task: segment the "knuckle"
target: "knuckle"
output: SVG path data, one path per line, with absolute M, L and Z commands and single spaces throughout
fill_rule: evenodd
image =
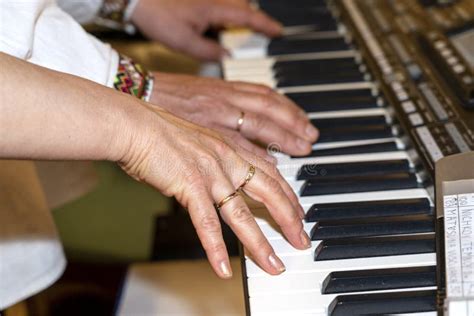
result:
M 223 139 L 218 138 L 214 138 L 212 142 L 213 142 L 213 147 L 215 152 L 220 156 L 226 156 L 230 151 L 231 153 L 232 149 L 230 145 L 226 143 Z
M 271 192 L 276 195 L 279 195 L 283 193 L 280 184 L 275 178 L 271 177 L 266 177 L 268 178 L 264 181 L 266 182 L 265 184 L 266 186 L 270 191 Z
M 268 86 L 261 84 L 260 84 L 256 85 L 256 88 L 258 88 L 259 92 L 260 93 L 266 95 L 274 95 L 272 94 L 276 93 L 273 89 Z
M 231 211 L 231 220 L 237 223 L 249 223 L 253 220 L 253 216 L 249 209 L 246 205 L 240 205 L 236 207 Z
M 225 244 L 218 242 L 214 243 L 212 243 L 208 245 L 202 246 L 205 248 L 206 252 L 217 253 L 225 253 L 226 251 L 226 249 Z
M 264 130 L 267 124 L 266 120 L 261 116 L 260 115 L 256 115 L 252 121 L 252 126 L 255 131 L 259 131 Z
M 202 218 L 200 222 L 200 229 L 201 229 L 205 232 L 216 233 L 220 232 L 220 223 L 217 217 L 208 215 Z
M 263 254 L 272 252 L 272 249 L 269 243 L 266 238 L 262 236 L 262 238 L 257 238 L 254 242 L 254 246 L 258 249 L 259 253 Z
M 205 152 L 206 153 L 202 153 L 199 157 L 194 163 L 196 165 L 197 169 L 196 174 L 197 172 L 200 176 L 202 183 L 204 179 L 212 175 L 217 171 L 219 164 L 216 158 L 212 154 Z
M 202 175 L 200 171 L 193 166 L 188 166 L 190 167 L 185 167 L 184 177 L 187 184 L 191 186 L 198 186 L 202 184 Z
M 273 105 L 273 101 L 271 97 L 267 96 L 260 96 L 258 101 L 264 109 L 267 109 L 272 107 Z

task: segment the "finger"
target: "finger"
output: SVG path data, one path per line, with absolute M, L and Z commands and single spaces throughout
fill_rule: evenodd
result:
M 234 139 L 235 139 L 235 143 L 241 148 L 259 158 L 264 160 L 268 163 L 273 165 L 277 163 L 277 162 L 276 158 L 268 154 L 267 150 L 251 142 L 239 134 L 237 134 Z
M 273 156 L 269 155 L 267 151 L 261 147 L 251 142 L 237 132 L 228 128 L 217 127 L 216 129 L 224 135 L 228 137 L 232 141 L 228 143 L 233 146 L 234 150 L 238 150 L 240 148 L 244 148 L 246 152 L 249 152 L 265 160 L 274 165 L 277 161 Z
M 317 139 L 318 133 L 317 129 L 310 122 L 305 112 L 300 109 L 297 105 L 287 98 L 277 93 L 271 89 L 256 88 L 260 90 L 265 90 L 264 93 L 254 92 L 240 92 L 242 91 L 227 94 L 227 101 L 235 106 L 264 115 L 271 118 L 273 121 L 286 129 L 310 142 L 314 143 Z M 240 84 L 235 84 L 234 87 L 239 88 Z
M 255 174 L 243 189 L 245 193 L 255 200 L 264 204 L 275 221 L 280 227 L 283 233 L 291 244 L 298 249 L 307 249 L 312 245 L 306 232 L 304 231 L 302 222 L 298 210 L 294 208 L 289 198 L 285 193 L 278 180 L 267 175 L 261 169 L 256 168 Z
M 237 196 L 223 205 L 220 209 L 220 213 L 224 221 L 228 224 L 244 246 L 252 255 L 252 257 L 261 268 L 267 272 L 273 275 L 279 274 L 285 271 L 284 265 L 276 255 L 273 249 L 263 234 L 256 222 L 252 213 L 241 196 Z M 216 201 L 220 201 L 234 192 L 235 188 L 229 179 L 223 173 L 216 177 L 212 190 L 212 194 Z
M 292 155 L 306 155 L 310 153 L 312 148 L 312 144 L 306 140 L 283 128 L 267 117 L 262 116 L 262 115 L 250 112 L 245 112 L 245 116 L 241 128 L 241 134 L 250 139 L 254 139 L 268 144 L 275 143 L 285 152 Z
M 188 35 L 188 39 L 186 42 L 186 46 L 181 47 L 182 50 L 196 58 L 203 60 L 211 61 L 215 61 L 220 59 L 225 56 L 229 55 L 226 49 L 213 40 L 204 38 L 201 34 L 197 33 L 193 33 Z M 189 32 L 193 32 L 190 29 Z
M 304 210 L 299 202 L 298 198 L 286 180 L 282 177 L 275 164 L 270 164 L 263 160 L 259 157 L 246 150 L 241 148 L 237 152 L 240 156 L 257 167 L 262 170 L 268 175 L 277 180 L 286 195 L 292 203 L 293 207 L 297 210 L 299 215 L 301 219 L 304 219 L 305 214 Z
M 194 187 L 190 188 L 192 193 L 187 206 L 192 222 L 196 230 L 197 234 L 206 253 L 208 259 L 213 269 L 219 277 L 227 279 L 232 277 L 232 272 L 226 246 L 223 239 L 220 222 L 214 206 L 213 199 L 203 183 L 196 182 Z
M 281 24 L 261 11 L 254 9 L 249 5 L 243 6 L 229 5 L 228 3 L 215 6 L 211 12 L 211 24 L 218 26 L 224 26 L 229 25 L 243 27 L 247 27 L 257 32 L 259 32 L 272 37 L 281 35 L 283 28 Z

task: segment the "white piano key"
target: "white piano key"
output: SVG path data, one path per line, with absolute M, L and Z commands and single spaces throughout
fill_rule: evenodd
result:
M 325 271 L 317 272 L 299 273 L 285 273 L 276 276 L 266 275 L 250 277 L 247 279 L 247 283 L 250 296 L 256 297 L 257 296 L 263 296 L 271 294 L 275 294 L 292 293 L 304 291 L 316 291 L 321 292 L 324 281 L 329 274 L 336 271 Z M 419 267 L 430 266 L 426 262 L 420 262 L 411 267 Z M 350 271 L 359 270 L 357 267 Z
M 251 76 L 236 74 L 232 74 L 227 76 L 228 80 L 233 81 L 239 81 L 251 83 L 262 84 L 266 85 L 272 88 L 275 88 L 277 83 L 272 74 L 268 74 L 264 73 L 265 74 L 256 74 Z
M 408 189 L 400 190 L 380 191 L 356 193 L 338 194 L 303 197 L 299 197 L 299 200 L 305 212 L 307 212 L 312 205 L 316 204 L 353 202 L 374 201 L 382 201 L 404 199 L 426 198 L 431 201 L 429 193 L 426 189 L 421 188 L 419 189 Z M 256 208 L 252 210 L 255 216 L 257 223 L 269 234 L 267 238 L 277 238 L 282 236 L 276 225 L 273 221 L 268 211 L 264 208 Z
M 284 238 L 277 224 L 272 222 L 271 223 L 267 222 L 265 223 L 259 220 L 256 222 L 259 223 L 260 228 L 267 239 L 280 239 Z M 304 230 L 309 234 L 311 230 L 314 225 L 314 223 L 303 223 Z
M 362 82 L 344 83 L 330 84 L 312 85 L 302 86 L 288 87 L 277 89 L 281 93 L 293 93 L 305 92 L 328 91 L 350 90 L 361 89 L 373 89 L 376 87 L 373 83 L 365 81 L 360 81 Z
M 264 72 L 272 74 L 273 70 L 272 68 L 275 63 L 279 61 L 295 61 L 328 59 L 351 58 L 349 57 L 357 58 L 357 54 L 352 50 L 346 50 L 344 51 L 323 52 L 311 53 L 306 53 L 274 56 L 261 58 L 243 59 L 237 59 L 227 58 L 223 60 L 223 67 L 226 75 L 239 74 L 246 74 L 250 76 L 256 74 Z
M 317 203 L 353 202 L 358 201 L 377 200 L 386 200 L 410 198 L 418 198 L 422 197 L 431 198 L 427 190 L 423 188 L 418 189 L 406 189 L 402 190 L 380 191 L 369 192 L 359 193 L 337 194 L 331 195 L 324 195 L 309 197 L 299 197 L 299 200 L 304 209 L 306 210 L 314 204 Z
M 240 29 L 221 33 L 220 36 L 220 43 L 230 52 L 233 59 L 246 59 L 259 58 L 267 56 L 267 50 L 270 39 L 267 37 L 259 33 L 255 33 L 249 30 Z M 316 38 L 324 39 L 341 37 L 341 33 L 337 31 L 315 31 L 311 32 L 305 32 L 304 37 L 311 38 L 318 39 Z M 299 26 L 295 27 L 287 27 L 284 29 L 285 35 L 301 34 L 303 30 L 307 30 L 309 26 Z
M 246 58 L 250 58 L 263 57 L 267 55 L 267 49 L 270 39 L 262 34 L 254 33 L 248 30 L 238 30 L 234 31 L 224 32 L 220 34 L 220 41 L 221 45 L 227 49 L 231 53 L 232 57 L 237 59 Z
M 296 309 L 288 311 L 259 311 L 251 312 L 251 316 L 310 316 L 327 316 L 327 312 L 324 308 L 314 307 L 310 308 L 312 309 Z
M 295 177 L 299 169 L 305 164 L 314 164 L 337 163 L 342 163 L 357 162 L 368 161 L 391 160 L 408 160 L 412 163 L 412 160 L 407 152 L 401 151 L 393 151 L 395 152 L 372 153 L 364 154 L 344 155 L 334 156 L 318 157 L 298 158 L 294 160 L 287 161 L 283 163 L 278 162 L 277 167 L 283 177 L 289 180 L 295 179 Z
M 365 140 L 344 141 L 340 142 L 317 143 L 312 146 L 313 150 L 318 150 L 336 148 L 342 148 L 346 147 L 355 146 L 375 144 L 390 142 L 392 141 L 397 143 L 397 149 L 404 149 L 405 147 L 403 141 L 399 138 L 394 137 L 392 138 L 384 138 Z M 297 157 L 287 157 L 293 159 L 300 159 Z
M 376 116 L 383 115 L 388 117 L 391 116 L 390 111 L 384 108 L 372 108 L 368 109 L 346 110 L 340 111 L 316 112 L 311 112 L 307 113 L 309 119 L 319 119 L 340 118 L 362 117 L 364 116 Z
M 269 238 L 267 237 L 269 242 L 275 251 L 277 255 L 282 257 L 295 256 L 306 256 L 309 254 L 313 258 L 315 251 L 321 242 L 322 241 L 311 241 L 311 248 L 303 250 L 296 249 L 285 239 L 280 235 L 277 237 Z M 316 223 L 309 223 L 304 225 L 305 231 L 309 231 L 312 227 Z M 429 236 L 434 234 L 432 233 L 421 233 L 414 235 L 421 236 Z M 259 226 L 263 228 L 263 225 Z M 309 224 L 314 224 L 310 226 Z
M 277 162 L 277 167 L 283 169 L 287 166 L 301 165 L 311 163 L 322 163 L 320 164 L 329 163 L 345 162 L 366 161 L 374 161 L 379 157 L 383 160 L 391 159 L 391 157 L 409 157 L 408 152 L 399 150 L 395 151 L 391 151 L 368 153 L 362 154 L 340 155 L 313 157 L 292 157 L 284 154 L 275 155 Z M 358 141 L 332 142 L 323 144 L 316 144 L 314 150 L 333 148 L 339 148 L 349 146 L 353 146 L 373 144 L 396 140 L 396 138 L 378 138 L 378 139 Z
M 308 309 L 314 306 L 324 306 L 327 310 L 331 302 L 338 295 L 322 295 L 316 291 L 308 292 L 302 293 L 287 293 L 279 295 L 272 293 L 272 295 L 259 296 L 255 297 L 250 296 L 250 305 L 252 311 L 266 311 L 273 310 L 277 311 L 294 310 L 295 308 Z M 353 294 L 380 293 L 389 293 L 407 291 L 435 290 L 437 287 L 423 287 L 421 288 L 411 288 L 392 290 L 377 291 L 354 293 L 348 293 L 347 295 Z
M 423 254 L 416 254 L 392 256 L 376 257 L 350 259 L 315 261 L 312 255 L 310 256 L 306 255 L 296 256 L 292 255 L 288 256 L 280 256 L 286 267 L 285 273 L 291 274 L 296 273 L 324 272 L 357 270 L 384 269 L 392 268 L 413 267 L 423 265 L 436 265 L 436 253 L 427 253 Z M 263 270 L 250 259 L 246 258 L 245 264 L 246 264 L 247 277 L 251 278 L 260 276 L 267 275 Z

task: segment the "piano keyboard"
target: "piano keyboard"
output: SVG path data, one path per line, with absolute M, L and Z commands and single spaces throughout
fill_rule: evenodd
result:
M 306 158 L 277 154 L 279 170 L 297 194 L 306 213 L 304 227 L 312 241 L 312 247 L 304 251 L 294 250 L 282 236 L 265 210 L 254 209 L 259 226 L 287 267 L 285 274 L 274 277 L 267 275 L 247 257 L 243 257 L 244 284 L 246 289 L 247 313 L 253 315 L 434 315 L 445 310 L 451 316 L 473 316 L 474 302 L 472 291 L 472 223 L 469 217 L 461 223 L 451 216 L 445 218 L 451 232 L 467 225 L 460 240 L 444 232 L 440 208 L 434 205 L 434 170 L 436 165 L 436 205 L 444 205 L 438 194 L 445 189 L 438 179 L 454 180 L 450 200 L 472 199 L 474 136 L 474 114 L 467 109 L 474 108 L 474 48 L 471 44 L 474 33 L 474 7 L 469 0 L 328 0 L 258 0 L 258 6 L 284 24 L 284 36 L 275 40 L 247 31 L 230 31 L 222 33 L 221 42 L 232 54 L 222 62 L 225 79 L 265 84 L 285 95 L 305 110 L 312 123 L 320 129 L 320 138 Z M 470 189 L 459 190 L 459 179 L 469 179 Z M 456 256 L 443 252 L 443 240 Z M 459 205 L 457 213 L 467 214 L 464 206 Z
M 285 24 L 285 37 L 271 40 L 248 31 L 230 31 L 222 34 L 221 41 L 233 56 L 223 61 L 223 69 L 226 79 L 265 84 L 284 94 L 304 109 L 320 131 L 321 136 L 308 157 L 293 157 L 283 154 L 277 154 L 279 170 L 297 194 L 306 213 L 304 228 L 312 240 L 312 248 L 303 251 L 294 249 L 282 236 L 264 209 L 254 210 L 259 226 L 287 267 L 286 272 L 278 276 L 269 276 L 248 258 L 244 259 L 245 282 L 248 294 L 248 313 L 252 315 L 405 315 L 436 315 L 436 262 L 433 205 L 420 164 L 391 108 L 366 67 L 362 62 L 357 48 L 347 40 L 344 28 L 336 21 L 323 0 L 298 0 L 296 5 L 291 0 L 261 0 L 258 6 Z

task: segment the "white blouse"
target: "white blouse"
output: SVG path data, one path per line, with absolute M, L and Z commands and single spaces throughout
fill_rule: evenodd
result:
M 111 47 L 86 32 L 78 22 L 63 10 L 52 0 L 0 0 L 0 51 L 48 68 L 82 77 L 107 86 L 112 87 L 118 64 L 118 54 Z
M 73 15 L 77 21 L 57 5 L 54 0 L 0 0 L 0 51 L 41 66 L 82 77 L 112 88 L 118 65 L 118 53 L 109 46 L 87 33 L 78 22 L 85 23 L 91 21 L 99 10 L 102 0 L 60 0 L 62 7 Z M 0 226 L 8 228 L 8 232 L 0 230 L 0 311 L 40 291 L 57 280 L 64 269 L 65 258 L 49 212 L 44 210 L 39 211 L 34 209 L 15 217 L 18 211 L 7 205 L 0 205 Z M 38 231 L 32 236 L 25 235 L 25 226 Z M 11 93 L 21 93 L 21 85 L 19 88 Z M 49 236 L 35 240 L 33 236 Z

